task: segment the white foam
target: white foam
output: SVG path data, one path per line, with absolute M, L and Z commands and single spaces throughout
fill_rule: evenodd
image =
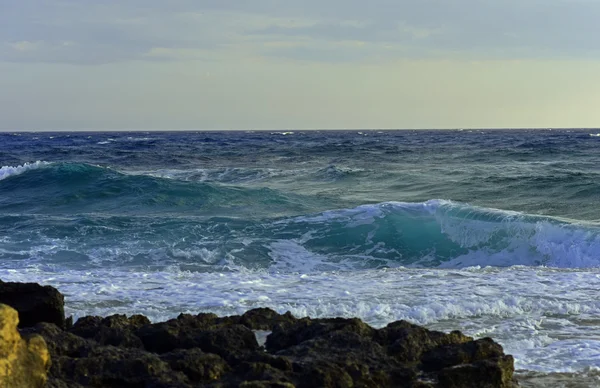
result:
M 33 163 L 24 163 L 23 165 L 13 166 L 4 166 L 0 168 L 0 180 L 2 180 L 12 176 L 18 175 L 30 170 L 32 170 L 44 167 L 50 164 L 50 163 L 43 161 L 37 161 Z
M 180 249 L 171 249 L 171 255 L 176 258 L 194 259 L 198 259 L 202 262 L 208 264 L 214 264 L 219 262 L 220 258 L 217 251 L 204 248 L 197 249 L 190 249 L 186 250 Z
M 515 356 L 517 369 L 547 372 L 577 372 L 590 368 L 600 368 L 600 337 L 596 329 L 600 323 L 600 303 L 592 290 L 600 289 L 600 269 L 566 270 L 524 267 L 498 268 L 471 268 L 460 270 L 422 269 L 396 269 L 353 271 L 325 271 L 301 274 L 292 273 L 240 270 L 231 272 L 209 273 L 181 271 L 176 265 L 158 272 L 136 267 L 79 271 L 36 266 L 19 269 L 0 269 L 0 278 L 6 281 L 33 281 L 54 285 L 66 295 L 66 312 L 79 316 L 91 314 L 99 315 L 144 313 L 154 320 L 170 319 L 181 313 L 213 312 L 221 315 L 238 314 L 255 307 L 270 307 L 281 313 L 288 310 L 297 316 L 328 317 L 337 316 L 350 317 L 357 316 L 378 328 L 392 321 L 403 319 L 443 331 L 458 329 L 477 337 L 490 336 L 500 342 L 508 353 Z M 273 257 L 285 264 L 284 249 L 291 249 L 289 255 L 303 255 L 299 247 L 278 246 L 280 256 Z
M 355 226 L 365 224 L 372 224 L 376 218 L 379 218 L 383 216 L 383 208 L 386 204 L 376 204 L 372 205 L 363 205 L 349 209 L 330 210 L 315 215 L 299 216 L 289 220 L 282 220 L 277 223 L 281 224 L 290 223 L 324 223 L 332 221 L 345 221 L 347 222 L 346 226 Z M 391 201 L 387 204 L 394 204 Z
M 211 168 L 205 169 L 201 168 L 193 169 L 171 169 L 145 170 L 125 171 L 124 173 L 131 175 L 144 175 L 159 178 L 196 182 L 210 182 L 233 183 L 249 183 L 263 181 L 267 179 L 280 177 L 293 176 L 303 171 L 299 170 L 281 170 L 268 168 L 223 167 L 225 168 Z
M 157 138 L 147 137 L 134 137 L 130 136 L 126 138 L 128 139 L 126 140 L 133 141 L 147 141 L 154 140 Z
M 290 240 L 276 241 L 270 245 L 270 251 L 269 255 L 274 262 L 270 269 L 279 272 L 296 272 L 305 273 L 309 272 L 333 270 L 339 267 L 328 263 L 329 259 L 327 256 L 315 254 L 304 248 L 300 243 Z

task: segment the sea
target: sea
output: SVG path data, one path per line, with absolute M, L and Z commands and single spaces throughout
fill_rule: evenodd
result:
M 0 280 L 52 284 L 65 295 L 66 312 L 76 318 L 87 315 L 143 314 L 158 322 L 183 313 L 213 312 L 222 315 L 238 314 L 255 307 L 267 307 L 299 317 L 358 317 L 377 328 L 401 319 L 441 331 L 460 330 L 473 337 L 493 337 L 515 358 L 516 374 L 523 386 L 581 387 L 600 386 L 600 129 L 485 130 L 134 132 L 0 132 Z

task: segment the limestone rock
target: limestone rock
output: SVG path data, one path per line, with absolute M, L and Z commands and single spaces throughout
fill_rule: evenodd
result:
M 47 378 L 47 371 L 50 365 L 50 356 L 44 339 L 38 335 L 34 335 L 26 339 L 22 339 L 17 329 L 19 320 L 17 311 L 9 306 L 0 303 L 0 387 L 12 388 L 13 387 L 29 387 L 33 388 L 45 386 Z

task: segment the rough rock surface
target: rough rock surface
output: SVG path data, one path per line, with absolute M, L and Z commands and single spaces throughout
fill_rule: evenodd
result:
M 16 310 L 4 304 L 0 304 L 0 387 L 28 387 L 35 388 L 44 386 L 47 378 L 47 370 L 50 365 L 49 353 L 44 340 L 40 335 L 33 335 L 26 339 L 22 339 L 17 329 L 18 323 L 18 314 Z
M 448 334 L 434 331 L 403 321 L 394 322 L 381 329 L 375 329 L 358 319 L 297 319 L 289 313 L 281 314 L 266 308 L 251 310 L 240 316 L 219 317 L 214 314 L 181 314 L 175 319 L 153 324 L 144 316 L 115 315 L 107 317 L 84 317 L 65 329 L 64 318 L 54 321 L 41 315 L 33 319 L 35 326 L 21 329 L 23 334 L 39 335 L 45 339 L 52 361 L 48 376 L 48 387 L 245 387 L 249 388 L 272 387 L 288 388 L 297 387 L 473 387 L 507 388 L 515 386 L 512 356 L 504 354 L 502 347 L 489 338 L 475 340 L 457 331 Z M 271 331 L 264 346 L 259 346 L 254 330 Z M 45 345 L 38 336 L 28 345 L 45 350 Z M 62 312 L 62 294 L 59 305 Z M 55 310 L 49 315 L 55 317 Z
M 65 328 L 66 322 L 64 312 L 64 297 L 59 291 L 52 287 L 48 286 L 42 286 L 36 283 L 14 283 L 2 282 L 0 279 L 0 303 L 8 305 L 12 307 L 18 311 L 19 319 L 19 327 L 26 327 L 33 326 L 39 322 L 44 322 L 53 323 L 62 328 Z
M 269 309 L 256 309 L 239 316 L 220 318 L 213 314 L 181 314 L 178 318 L 155 324 L 140 316 L 84 317 L 65 332 L 53 324 L 43 323 L 23 331 L 40 334 L 48 342 L 53 361 L 49 376 L 50 387 L 215 387 L 513 387 L 513 358 L 503 353 L 502 347 L 488 338 L 474 340 L 456 331 L 448 334 L 429 330 L 403 321 L 394 322 L 381 329 L 374 329 L 358 319 L 297 319 L 288 313 L 281 315 Z M 264 349 L 258 345 L 253 330 L 271 330 Z

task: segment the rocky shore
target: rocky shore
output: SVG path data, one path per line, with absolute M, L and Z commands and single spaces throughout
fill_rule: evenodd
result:
M 359 319 L 326 319 L 296 318 L 289 313 L 281 314 L 267 308 L 250 310 L 239 316 L 219 317 L 211 313 L 183 314 L 166 322 L 152 323 L 143 315 L 102 317 L 88 316 L 74 322 L 64 317 L 63 296 L 54 288 L 31 283 L 0 283 L 0 362 L 0 387 L 53 387 L 57 388 L 98 387 L 274 387 L 512 387 L 517 385 L 513 378 L 514 369 L 512 356 L 504 354 L 502 347 L 489 338 L 475 340 L 457 331 L 448 334 L 429 330 L 405 321 L 394 322 L 381 329 L 372 328 Z M 259 342 L 257 333 L 268 333 L 265 344 Z

